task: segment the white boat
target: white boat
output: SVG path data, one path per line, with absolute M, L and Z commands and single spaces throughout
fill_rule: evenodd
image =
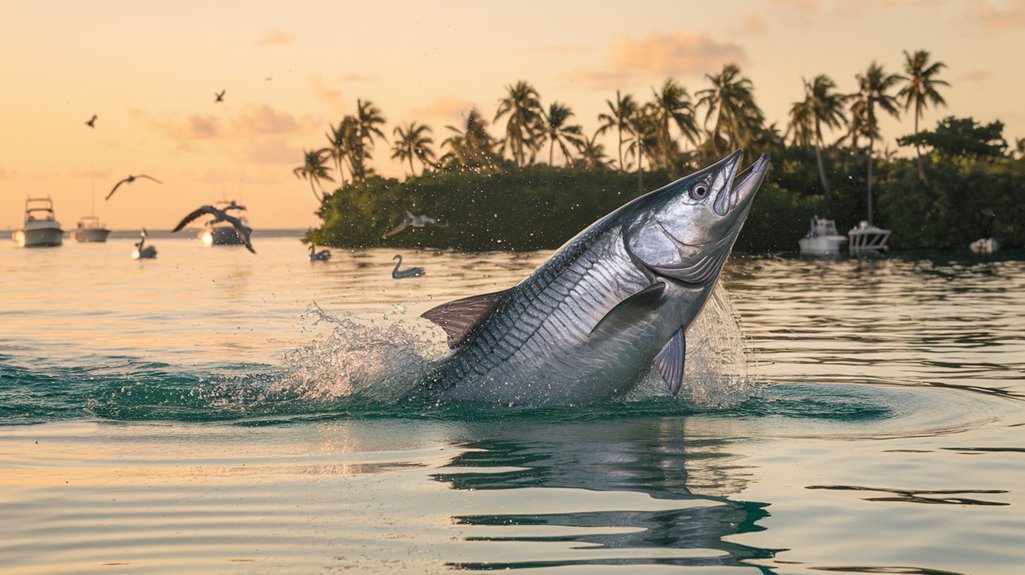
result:
M 812 217 L 810 231 L 799 241 L 800 253 L 811 255 L 839 255 L 841 247 L 847 240 L 846 236 L 839 234 L 834 221 L 816 216 Z
M 971 243 L 969 246 L 970 251 L 976 254 L 991 254 L 997 252 L 999 249 L 999 245 L 998 241 L 992 238 L 981 238 Z
M 51 198 L 34 198 L 28 197 L 26 202 L 24 227 L 14 232 L 12 238 L 19 247 L 52 247 L 61 245 L 64 233 L 54 215 L 53 204 Z
M 873 253 L 877 253 L 888 250 L 887 242 L 891 232 L 888 230 L 879 228 L 863 220 L 859 225 L 848 232 L 849 243 L 848 247 L 850 255 L 855 255 Z
M 243 245 L 243 242 L 234 227 L 228 222 L 220 222 L 212 224 L 208 222 L 204 226 L 199 232 L 198 237 L 204 246 L 231 245 Z M 237 204 L 234 200 L 216 202 L 214 206 L 222 210 L 231 209 L 234 215 L 240 219 L 243 224 L 248 227 L 248 223 L 244 215 L 246 208 Z
M 80 243 L 105 243 L 110 233 L 96 216 L 83 216 L 77 224 L 77 228 L 70 233 L 71 238 Z

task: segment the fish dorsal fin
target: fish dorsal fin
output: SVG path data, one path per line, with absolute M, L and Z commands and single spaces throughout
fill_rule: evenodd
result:
M 590 334 L 595 334 L 602 326 L 612 326 L 616 323 L 615 318 L 625 312 L 632 311 L 637 311 L 650 308 L 657 305 L 665 289 L 665 285 L 661 282 L 656 282 L 651 285 L 619 302 L 602 317 L 595 326 L 591 329 Z M 632 321 L 632 317 L 625 317 L 624 321 Z
M 509 290 L 503 290 L 498 292 L 483 294 L 455 300 L 430 309 L 420 316 L 442 327 L 448 336 L 447 342 L 450 348 L 454 348 L 461 344 L 470 330 L 491 313 L 503 299 Z
M 672 336 L 655 358 L 655 362 L 661 376 L 674 398 L 679 394 L 684 373 L 686 349 L 685 328 L 681 326 Z

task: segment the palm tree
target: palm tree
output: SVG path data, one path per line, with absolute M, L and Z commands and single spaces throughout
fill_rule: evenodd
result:
M 800 147 L 810 147 L 814 140 L 814 130 L 815 122 L 814 113 L 806 98 L 806 100 L 799 102 L 794 102 L 791 107 L 788 113 L 789 120 L 785 137 L 790 137 L 793 145 Z
M 339 123 L 337 127 L 330 126 L 330 134 L 325 134 L 329 143 L 330 158 L 334 159 L 339 177 L 341 187 L 345 185 L 345 181 L 343 168 L 345 164 L 350 164 L 350 173 L 353 173 L 351 169 L 352 152 L 354 148 L 353 144 L 356 136 L 355 125 L 355 118 L 351 116 L 347 115 Z
M 671 79 L 666 79 L 659 91 L 652 89 L 654 100 L 648 105 L 656 128 L 655 147 L 655 156 L 662 168 L 669 168 L 677 152 L 676 143 L 671 134 L 671 126 L 675 125 L 683 137 L 693 144 L 697 142 L 698 130 L 694 115 L 694 108 L 686 89 Z
M 434 151 L 429 147 L 435 142 L 431 136 L 432 130 L 428 125 L 411 122 L 407 128 L 396 127 L 393 132 L 396 137 L 392 150 L 392 159 L 408 160 L 410 168 L 410 174 L 415 175 L 413 163 L 414 157 L 420 160 L 425 170 L 429 160 L 435 160 Z
M 573 159 L 573 165 L 579 165 L 588 169 L 608 169 L 610 163 L 605 152 L 603 144 L 597 142 L 597 138 L 601 133 L 597 132 L 589 138 L 584 138 L 582 143 L 579 148 L 579 157 Z
M 905 113 L 914 107 L 914 132 L 917 137 L 919 130 L 919 121 L 923 114 L 925 108 L 929 106 L 947 105 L 945 101 L 936 88 L 940 86 L 949 86 L 949 82 L 934 78 L 946 65 L 942 62 L 929 63 L 929 51 L 919 50 L 910 55 L 905 49 L 904 71 L 908 75 L 902 79 L 907 82 L 899 92 L 897 97 L 903 97 Z M 919 142 L 916 140 L 915 144 L 919 177 L 924 182 L 925 176 Z
M 353 180 L 363 180 L 366 176 L 366 162 L 372 158 L 370 151 L 373 147 L 375 135 L 385 141 L 384 133 L 377 126 L 386 122 L 380 110 L 369 101 L 364 101 L 357 99 L 357 114 L 352 120 L 354 133 L 350 145 L 349 156 Z
M 706 128 L 710 119 L 715 115 L 715 121 L 710 136 L 713 150 L 717 155 L 721 155 L 720 143 L 726 143 L 735 148 L 741 147 L 756 136 L 764 123 L 764 115 L 754 100 L 752 82 L 748 78 L 740 76 L 740 68 L 734 64 L 727 64 L 719 74 L 714 75 L 706 74 L 706 78 L 712 83 L 712 87 L 695 93 L 699 98 L 697 105 L 707 108 L 704 124 Z
M 624 133 L 631 134 L 631 118 L 637 113 L 638 107 L 631 95 L 622 96 L 617 89 L 615 102 L 606 99 L 608 113 L 603 113 L 598 116 L 599 121 L 602 122 L 597 134 L 603 134 L 611 128 L 616 128 L 618 133 L 618 146 L 619 166 L 620 170 L 625 170 L 623 153 Z
M 335 181 L 328 173 L 329 168 L 323 164 L 331 155 L 331 149 L 323 148 L 312 151 L 308 151 L 304 150 L 304 164 L 294 169 L 293 172 L 297 178 L 310 180 L 311 188 L 318 202 L 322 203 L 323 199 L 322 195 L 317 193 L 315 184 L 320 185 L 321 180 Z
M 462 129 L 451 126 L 445 126 L 454 134 L 441 143 L 441 147 L 450 149 L 441 157 L 440 162 L 447 166 L 457 166 L 471 168 L 492 167 L 497 159 L 494 152 L 495 142 L 486 129 L 487 123 L 476 109 L 471 109 L 465 117 L 464 125 Z
M 502 141 L 502 153 L 508 147 L 511 151 L 516 166 L 523 166 L 527 150 L 536 150 L 539 144 L 539 137 L 544 131 L 542 118 L 544 114 L 539 98 L 538 92 L 527 81 L 520 81 L 515 84 L 506 87 L 507 96 L 499 100 L 499 107 L 494 118 L 495 123 L 504 115 L 509 115 L 506 125 L 506 136 Z
M 657 148 L 658 128 L 652 106 L 647 105 L 638 109 L 629 121 L 631 131 L 635 136 L 628 145 L 627 156 L 634 156 L 637 160 L 638 191 L 643 191 L 643 160 L 647 154 L 650 166 L 651 151 Z
M 872 224 L 872 193 L 873 145 L 880 137 L 876 108 L 878 107 L 895 118 L 899 117 L 897 98 L 889 93 L 903 77 L 895 74 L 888 74 L 877 62 L 872 62 L 864 74 L 856 74 L 860 92 L 853 95 L 853 103 L 851 108 L 852 122 L 857 121 L 861 126 L 861 134 L 869 138 L 867 151 L 868 159 L 867 178 L 868 220 Z M 854 133 L 855 143 L 858 134 Z
M 547 112 L 543 114 L 543 137 L 549 141 L 549 166 L 554 164 L 554 146 L 558 144 L 568 165 L 570 159 L 569 143 L 579 149 L 584 142 L 585 138 L 582 134 L 582 128 L 579 124 L 567 125 L 570 118 L 574 115 L 571 109 L 565 104 L 555 101 L 550 104 Z
M 832 79 L 825 75 L 818 75 L 810 83 L 804 80 L 805 98 L 802 102 L 794 103 L 790 111 L 790 126 L 787 131 L 794 138 L 795 144 L 802 146 L 814 146 L 815 150 L 818 170 L 824 193 L 828 193 L 829 187 L 823 163 L 821 149 L 824 145 L 822 130 L 823 124 L 831 128 L 839 128 L 846 119 L 842 106 L 846 103 L 847 97 L 834 91 L 836 86 Z

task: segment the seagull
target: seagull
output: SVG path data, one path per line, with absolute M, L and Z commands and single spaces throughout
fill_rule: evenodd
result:
M 155 247 L 151 245 L 149 246 L 144 246 L 145 242 L 148 237 L 148 234 L 145 228 L 142 228 L 140 235 L 140 241 L 134 244 L 136 248 L 132 253 L 132 259 L 153 259 L 157 256 L 157 251 Z
M 130 175 L 126 178 L 118 182 L 111 190 L 105 198 L 105 200 L 109 200 L 109 199 L 114 193 L 122 184 L 135 182 L 134 181 L 139 178 L 145 178 L 153 181 L 159 184 L 162 184 L 162 182 L 154 178 L 144 174 L 138 175 Z
M 244 224 L 240 219 L 227 213 L 231 209 L 245 209 L 233 203 L 222 210 L 210 205 L 204 205 L 185 216 L 177 226 L 171 232 L 177 232 L 181 230 L 192 221 L 204 215 L 210 215 L 215 217 L 208 223 L 213 224 L 220 222 L 227 222 L 231 224 L 247 249 L 254 254 L 256 253 L 251 244 L 250 237 L 252 229 Z
M 402 264 L 403 259 L 401 255 L 395 255 L 392 260 L 398 260 L 392 272 L 392 279 L 400 279 L 424 276 L 426 271 L 421 267 L 413 267 L 406 270 L 399 270 L 399 268 Z
M 440 224 L 437 219 L 424 215 L 414 215 L 410 212 L 406 210 L 406 216 L 404 220 L 394 228 L 384 234 L 382 238 L 387 238 L 399 233 L 410 226 L 417 227 L 424 227 L 430 224 L 442 227 L 447 227 L 447 224 Z
M 95 121 L 97 120 L 98 116 L 95 114 L 93 114 L 91 119 L 84 123 L 91 128 L 95 128 Z
M 226 90 L 221 89 L 223 90 L 219 93 L 215 93 L 215 103 L 219 102 L 223 102 L 224 94 L 225 96 Z
M 309 258 L 311 262 L 322 261 L 327 262 L 331 256 L 331 252 L 327 249 L 316 251 L 316 244 L 311 243 L 309 247 Z

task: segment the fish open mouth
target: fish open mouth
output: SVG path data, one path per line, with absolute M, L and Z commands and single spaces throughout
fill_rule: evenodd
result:
M 742 150 L 733 154 L 737 157 L 731 170 L 727 184 L 716 199 L 713 208 L 717 214 L 724 217 L 732 213 L 734 218 L 742 212 L 741 219 L 746 214 L 751 202 L 767 171 L 769 163 L 769 157 L 765 154 L 761 155 L 751 166 L 739 173 L 735 172 L 742 159 Z M 740 181 L 734 184 L 738 177 Z

